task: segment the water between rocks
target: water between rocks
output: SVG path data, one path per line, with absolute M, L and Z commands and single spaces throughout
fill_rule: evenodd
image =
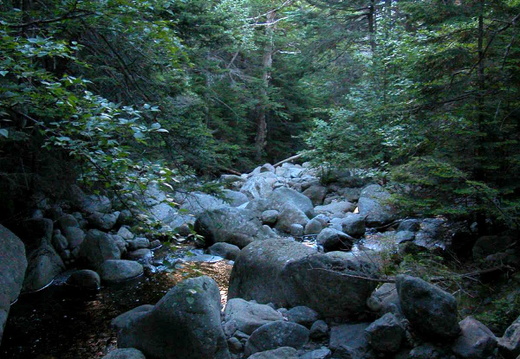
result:
M 179 282 L 187 278 L 207 275 L 215 279 L 220 288 L 223 302 L 227 299 L 227 289 L 232 263 L 219 257 L 205 255 L 199 250 L 194 250 L 190 247 L 185 246 L 174 251 L 165 247 L 156 251 L 154 262 L 156 270 L 138 278 L 122 283 L 102 287 L 99 293 L 79 293 L 64 283 L 69 273 L 65 273 L 54 281 L 52 285 L 36 293 L 21 295 L 11 309 L 0 348 L 0 358 L 7 359 L 90 359 L 99 358 L 116 348 L 116 332 L 110 325 L 110 321 L 121 313 L 143 304 L 154 304 Z

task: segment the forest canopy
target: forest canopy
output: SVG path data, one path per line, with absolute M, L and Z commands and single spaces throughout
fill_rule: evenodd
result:
M 520 2 L 516 0 L 349 0 L 149 0 L 63 1 L 10 0 L 0 4 L 0 189 L 4 197 L 1 213 L 6 222 L 30 206 L 35 193 L 58 199 L 70 184 L 77 182 L 94 190 L 114 190 L 128 194 L 154 180 L 170 184 L 192 175 L 213 176 L 230 170 L 242 171 L 268 161 L 273 163 L 300 152 L 313 163 L 327 169 L 350 168 L 392 186 L 404 210 L 416 215 L 472 216 L 483 229 L 490 218 L 504 226 L 518 228 L 520 156 L 520 50 L 518 35 Z

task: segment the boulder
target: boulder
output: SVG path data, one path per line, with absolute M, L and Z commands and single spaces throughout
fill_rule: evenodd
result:
M 186 214 L 180 214 L 177 210 L 172 207 L 172 204 L 168 203 L 159 203 L 149 208 L 149 213 L 156 221 L 168 226 L 175 228 L 179 227 L 186 223 L 192 223 L 193 217 Z
M 136 321 L 143 316 L 147 315 L 150 311 L 154 309 L 154 305 L 148 304 L 143 305 L 139 306 L 119 315 L 111 321 L 111 325 L 115 328 L 123 328 L 129 325 L 133 322 Z
M 300 226 L 305 227 L 309 220 L 306 214 L 301 210 L 292 204 L 288 204 L 280 209 L 281 211 L 279 214 L 278 219 L 276 224 L 276 228 L 281 231 L 288 233 L 291 233 L 291 226 L 295 224 L 302 225 Z
M 87 261 L 88 264 L 94 268 L 96 268 L 102 264 L 105 260 L 112 259 L 120 259 L 121 255 L 120 249 L 112 236 L 96 229 L 93 229 L 88 231 L 85 239 L 81 245 L 79 255 L 79 257 Z
M 300 224 L 295 224 L 297 223 L 290 225 L 290 229 L 289 233 L 294 237 L 302 237 L 304 234 L 304 227 Z
M 101 278 L 104 282 L 111 283 L 115 283 L 124 281 L 130 279 L 134 278 L 143 274 L 143 267 L 140 263 L 130 260 L 105 260 L 99 267 L 99 273 Z
M 391 195 L 379 185 L 369 185 L 362 190 L 358 203 L 359 214 L 366 217 L 366 225 L 369 227 L 378 227 L 389 223 L 396 219 L 396 212 L 388 203 L 391 197 Z
M 451 236 L 448 230 L 448 225 L 447 220 L 440 218 L 428 218 L 423 220 L 420 224 L 420 229 L 415 234 L 414 243 L 422 247 L 430 249 L 440 248 L 444 250 L 450 245 L 449 241 Z
M 235 329 L 247 334 L 250 335 L 257 329 L 263 325 L 275 321 L 279 321 L 283 319 L 282 314 L 267 305 L 254 302 L 249 302 L 239 298 L 232 298 L 227 303 L 224 312 L 224 324 L 228 328 L 232 322 Z
M 80 226 L 76 218 L 71 214 L 64 214 L 57 221 L 60 228 L 63 230 L 66 228 L 71 227 L 79 228 Z
M 265 198 L 270 195 L 273 191 L 275 185 L 279 180 L 275 174 L 271 172 L 265 172 L 252 176 L 247 179 L 245 183 L 241 186 L 240 192 L 244 193 L 250 200 L 255 199 L 261 198 Z
M 398 232 L 403 231 L 413 232 L 414 233 L 419 231 L 421 226 L 421 224 L 420 220 L 416 219 L 405 219 L 400 222 L 397 229 Z
M 203 235 L 208 246 L 218 242 L 224 242 L 232 244 L 242 248 L 255 240 L 264 239 L 274 236 L 274 232 L 267 227 L 262 226 L 262 224 L 256 217 L 253 212 L 248 210 L 230 207 L 227 207 L 204 212 L 198 216 L 195 225 L 195 229 L 199 234 Z
M 248 300 L 255 300 L 260 303 L 267 303 L 271 302 L 278 306 L 283 307 L 287 302 L 284 292 L 284 281 L 280 276 L 286 263 L 292 260 L 296 260 L 316 252 L 314 250 L 300 243 L 286 239 L 268 239 L 266 240 L 253 242 L 247 246 L 241 251 L 236 260 L 231 273 L 228 297 L 233 298 L 239 297 Z
M 249 356 L 249 359 L 297 359 L 299 358 L 297 350 L 291 347 L 283 347 L 275 349 L 259 352 Z
M 497 346 L 497 339 L 490 329 L 477 320 L 471 317 L 467 317 L 459 323 L 461 330 L 461 335 L 453 342 L 452 351 L 458 356 L 467 359 L 475 359 L 492 357 L 495 349 Z
M 336 229 L 332 228 L 326 228 L 321 231 L 317 237 L 317 243 L 322 246 L 324 251 L 327 252 L 341 250 L 350 250 L 352 247 L 354 242 L 354 238 Z
M 136 349 L 132 348 L 125 348 L 121 349 L 115 349 L 101 359 L 146 359 L 143 353 L 140 351 Z
M 140 237 L 130 240 L 127 241 L 128 245 L 128 249 L 131 251 L 139 249 L 148 248 L 150 247 L 150 243 L 149 239 L 143 237 Z
M 280 213 L 276 210 L 264 210 L 261 215 L 261 219 L 264 224 L 273 225 L 275 224 L 278 219 Z
M 409 321 L 414 331 L 428 339 L 435 338 L 439 338 L 445 340 L 452 339 L 458 336 L 460 332 L 460 327 L 457 320 L 457 303 L 455 298 L 450 294 L 433 285 L 426 282 L 422 279 L 405 275 L 399 275 L 396 281 L 396 285 L 403 313 Z
M 353 237 L 358 238 L 362 237 L 365 233 L 366 229 L 365 221 L 365 217 L 361 215 L 357 214 L 347 214 L 344 219 L 341 220 L 341 230 L 345 233 Z
M 321 320 L 317 320 L 317 321 L 313 323 L 310 329 L 310 338 L 314 340 L 320 340 L 324 339 L 328 336 L 329 332 L 329 327 L 325 321 Z
M 367 305 L 372 311 L 381 313 L 382 314 L 388 313 L 399 314 L 401 313 L 399 298 L 397 291 L 396 285 L 393 283 L 385 283 L 375 290 L 367 301 Z
M 290 207 L 299 209 L 302 212 L 307 216 L 307 219 L 314 217 L 314 207 L 310 199 L 301 193 L 289 188 L 285 187 L 281 187 L 274 190 L 267 198 L 268 204 L 268 208 L 278 210 L 282 212 L 284 208 Z
M 326 205 L 316 206 L 315 211 L 316 214 L 322 214 L 327 216 L 331 218 L 345 218 L 346 214 L 351 212 L 355 210 L 355 205 L 350 202 L 346 201 L 336 201 Z
M 322 221 L 321 221 L 317 218 L 313 218 L 306 224 L 304 230 L 304 234 L 318 234 L 323 230 L 323 226 Z
M 127 226 L 121 226 L 117 233 L 117 235 L 121 236 L 124 240 L 131 240 L 135 238 L 135 234 L 133 234 Z
M 319 314 L 311 308 L 304 306 L 297 306 L 288 310 L 286 314 L 288 321 L 294 322 L 302 325 L 306 327 L 310 328 L 314 322 L 316 322 L 319 318 Z
M 377 320 L 368 326 L 365 330 L 368 335 L 368 340 L 371 346 L 375 351 L 385 353 L 396 353 L 400 348 L 404 338 L 405 338 L 405 330 L 395 315 L 390 313 L 387 313 Z
M 98 273 L 91 270 L 86 269 L 82 270 L 78 270 L 73 272 L 69 277 L 66 282 L 66 284 L 73 287 L 81 290 L 94 291 L 99 291 L 101 285 L 101 279 Z
M 23 285 L 23 292 L 33 292 L 41 289 L 52 283 L 55 277 L 65 269 L 65 266 L 61 258 L 50 244 L 44 243 L 38 248 L 27 255 L 28 264 Z
M 358 359 L 372 357 L 371 350 L 368 340 L 368 336 L 365 330 L 369 324 L 367 323 L 361 323 L 359 324 L 345 324 L 332 327 L 330 334 L 329 348 L 333 351 L 333 358 L 345 359 L 348 358 Z
M 237 256 L 238 256 L 240 252 L 240 248 L 238 246 L 228 243 L 223 242 L 219 242 L 214 244 L 210 247 L 208 249 L 209 254 L 219 256 L 229 260 L 235 260 Z
M 230 206 L 235 207 L 241 206 L 243 204 L 247 203 L 249 200 L 247 196 L 243 193 L 242 192 L 234 191 L 228 189 L 224 189 L 223 191 L 223 195 L 225 200 Z
M 366 301 L 378 283 L 370 280 L 375 274 L 377 268 L 370 262 L 354 256 L 334 256 L 335 251 L 325 254 L 320 253 L 293 259 L 284 266 L 280 279 L 286 283 L 283 287 L 288 303 L 292 306 L 302 305 L 310 307 L 325 317 L 335 317 L 358 318 L 366 316 Z
M 275 349 L 282 347 L 291 347 L 295 349 L 300 349 L 309 341 L 309 330 L 306 328 L 296 323 L 280 321 L 276 321 L 264 325 L 255 330 L 246 342 L 244 354 L 246 358 L 255 353 Z
M 109 198 L 105 196 L 101 195 L 91 195 L 87 196 L 79 187 L 74 185 L 71 189 L 70 193 L 73 204 L 84 212 L 91 213 L 97 212 L 106 213 L 110 212 L 112 208 L 112 204 Z
M 4 226 L 0 225 L 0 278 L 0 344 L 2 339 L 4 327 L 10 310 L 10 306 L 18 297 L 22 287 L 27 264 L 25 249 L 23 242 L 17 236 Z
M 180 209 L 188 212 L 193 215 L 197 215 L 207 211 L 215 210 L 221 208 L 229 207 L 229 205 L 223 200 L 209 194 L 200 192 L 193 192 L 186 194 L 176 194 L 176 198 L 177 202 L 181 204 Z
M 498 344 L 500 351 L 504 357 L 509 358 L 515 358 L 520 355 L 520 317 L 518 317 L 506 330 L 503 337 L 499 338 Z
M 128 252 L 126 256 L 129 260 L 139 261 L 143 263 L 150 262 L 153 257 L 153 253 L 150 249 L 146 248 L 142 248 L 132 251 Z
M 68 244 L 69 249 L 73 250 L 81 246 L 84 241 L 86 237 L 86 234 L 81 228 L 77 227 L 64 227 L 63 232 L 64 236 L 67 238 Z
M 51 242 L 56 251 L 61 252 L 67 249 L 68 247 L 68 242 L 66 237 L 62 235 L 60 230 L 56 229 L 58 230 L 54 230 L 54 231 Z
M 133 347 L 143 352 L 147 359 L 209 359 L 228 359 L 230 356 L 226 341 L 220 322 L 220 294 L 218 286 L 213 279 L 204 276 L 183 281 L 170 290 L 152 309 L 135 315 L 120 323 L 124 325 L 118 327 L 118 347 L 123 348 Z
M 306 169 L 299 165 L 294 164 L 286 162 L 281 165 L 282 166 L 276 167 L 275 172 L 278 176 L 286 178 L 298 178 L 303 176 L 303 175 L 306 171 Z
M 304 191 L 303 190 L 303 194 L 309 198 L 315 207 L 323 204 L 323 201 L 327 192 L 327 188 L 323 186 L 316 184 L 312 185 Z
M 87 219 L 90 225 L 94 228 L 105 231 L 110 231 L 115 225 L 119 216 L 120 212 L 107 213 L 95 212 L 90 214 Z
M 329 348 L 323 347 L 322 348 L 311 351 L 304 354 L 299 357 L 301 359 L 327 359 L 331 358 L 332 353 Z

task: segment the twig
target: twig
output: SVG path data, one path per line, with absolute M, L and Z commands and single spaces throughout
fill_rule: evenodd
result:
M 297 159 L 298 159 L 303 156 L 301 155 L 303 154 L 298 154 L 293 156 L 292 156 L 279 162 L 274 164 L 273 166 L 275 167 L 279 166 L 284 163 Z

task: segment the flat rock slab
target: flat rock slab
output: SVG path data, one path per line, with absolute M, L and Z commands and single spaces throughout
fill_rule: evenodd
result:
M 113 283 L 124 281 L 129 279 L 134 278 L 143 274 L 143 266 L 139 263 L 134 261 L 128 260 L 108 260 L 103 262 L 99 269 L 99 273 L 102 280 L 106 282 Z

